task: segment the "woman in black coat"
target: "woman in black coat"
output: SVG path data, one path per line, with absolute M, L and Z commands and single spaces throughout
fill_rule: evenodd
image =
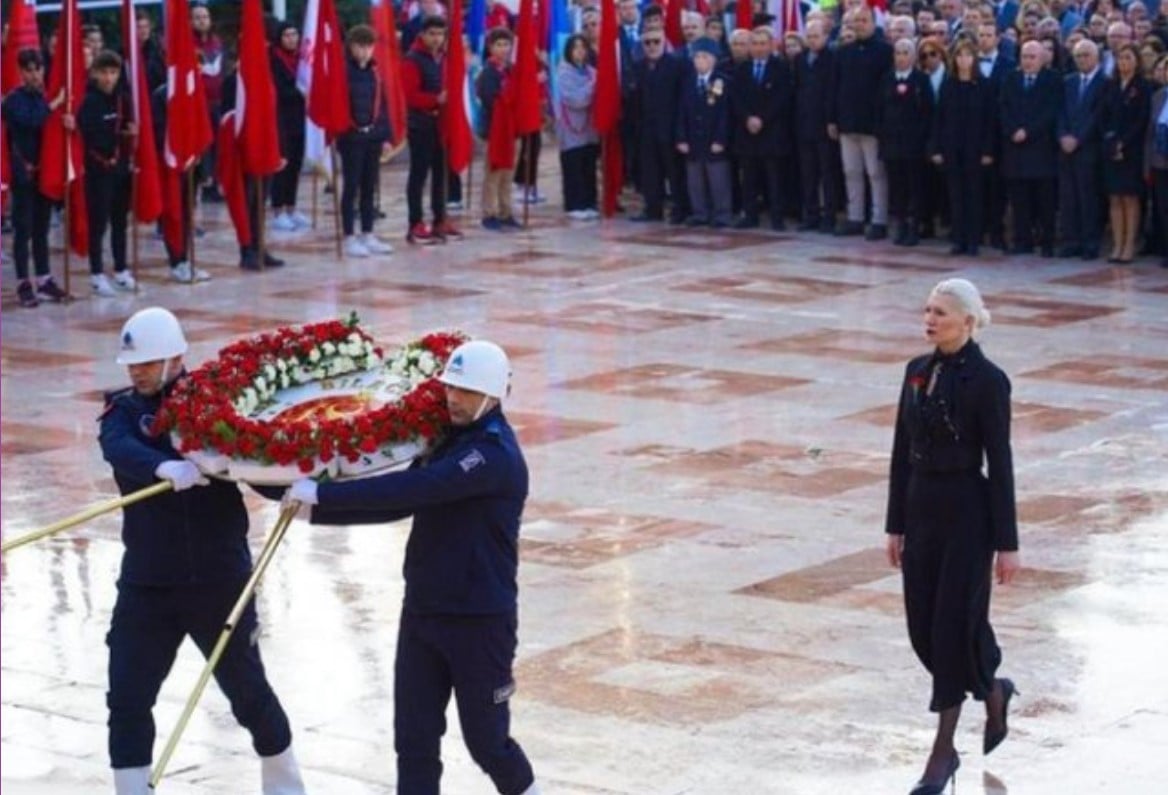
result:
M 1104 118 L 1104 136 L 1105 184 L 1108 195 L 1113 242 L 1113 249 L 1109 262 L 1120 264 L 1133 262 L 1140 221 L 1140 201 L 1144 185 L 1144 144 L 1151 104 L 1151 87 L 1141 75 L 1138 49 L 1134 45 L 1128 44 L 1119 48 L 1115 55 L 1115 74 L 1111 81 L 1110 95 Z
M 937 732 L 925 772 L 911 795 L 932 795 L 943 792 L 960 764 L 952 741 L 967 692 L 987 705 L 982 750 L 988 754 L 1006 737 L 1008 703 L 1016 691 L 1011 680 L 995 678 L 1002 656 L 988 619 L 992 574 L 996 571 L 998 583 L 1010 583 L 1019 567 L 1010 430 L 1010 382 L 1006 375 L 984 355 L 972 335 L 990 320 L 977 288 L 965 279 L 948 279 L 936 285 L 925 306 L 925 335 L 936 349 L 909 362 L 902 385 L 891 462 L 890 490 L 886 524 L 888 559 L 902 570 L 908 629 L 914 652 L 933 677 L 930 710 L 940 714 Z
M 306 104 L 304 95 L 297 86 L 297 71 L 299 63 L 300 34 L 297 28 L 288 21 L 279 25 L 276 42 L 271 49 L 271 66 L 277 101 L 277 126 L 279 133 L 281 153 L 286 161 L 284 168 L 273 176 L 271 184 L 271 202 L 276 215 L 271 228 L 280 231 L 293 231 L 310 225 L 309 219 L 295 209 L 299 180 L 305 153 Z
M 983 188 L 982 167 L 992 164 L 995 132 L 997 128 L 997 104 L 992 83 L 983 77 L 977 67 L 976 47 L 967 39 L 960 39 L 954 47 L 952 67 L 942 85 L 939 102 L 934 117 L 929 149 L 932 162 L 941 167 L 946 177 L 950 207 L 952 247 L 949 254 L 977 256 L 983 225 Z
M 900 223 L 894 244 L 914 247 L 919 241 L 918 223 L 923 210 L 924 181 L 926 148 L 933 110 L 932 88 L 928 77 L 916 67 L 916 48 L 911 40 L 904 39 L 894 44 L 894 68 L 883 76 L 879 88 L 880 96 L 877 124 L 879 151 L 888 175 L 889 207 Z

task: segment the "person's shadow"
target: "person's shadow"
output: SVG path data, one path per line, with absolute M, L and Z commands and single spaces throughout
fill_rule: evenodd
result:
M 983 780 L 982 784 L 985 795 L 1007 795 L 1008 789 L 1005 783 L 996 776 L 987 771 L 983 771 Z

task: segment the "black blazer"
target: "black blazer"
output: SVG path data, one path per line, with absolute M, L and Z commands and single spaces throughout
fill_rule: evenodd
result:
M 730 117 L 729 84 L 725 77 L 713 70 L 709 76 L 707 89 L 700 94 L 696 74 L 683 82 L 680 92 L 676 139 L 678 143 L 687 143 L 689 147 L 688 160 L 721 160 L 729 154 Z M 712 153 L 711 146 L 717 142 L 724 150 L 719 154 Z
M 1045 68 L 1039 72 L 1031 89 L 1027 91 L 1024 85 L 1024 73 L 1019 69 L 1007 77 L 1002 87 L 1000 111 L 1003 174 L 1008 179 L 1036 179 L 1051 178 L 1057 176 L 1057 158 L 1056 127 L 1063 94 L 1061 76 Z M 1018 129 L 1026 130 L 1026 140 L 1015 144 L 1011 138 Z
M 814 63 L 810 62 L 808 50 L 800 54 L 794 63 L 795 101 L 795 134 L 799 143 L 816 143 L 827 140 L 827 126 L 829 119 L 829 112 L 833 99 L 835 52 L 826 48 L 816 55 Z
M 1125 88 L 1121 88 L 1117 78 L 1110 80 L 1103 131 L 1105 157 L 1111 159 L 1121 144 L 1126 159 L 1143 157 L 1143 148 L 1151 105 L 1151 89 L 1146 80 L 1138 75 Z
M 913 474 L 968 472 L 984 470 L 989 528 L 971 528 L 971 532 L 984 530 L 994 551 L 1016 551 L 1018 546 L 1014 482 L 1010 434 L 1011 410 L 1011 384 L 1005 373 L 985 357 L 977 343 L 972 341 L 942 364 L 949 371 L 939 380 L 932 399 L 926 398 L 925 391 L 936 353 L 911 359 L 906 368 L 899 404 L 891 461 L 889 501 L 886 519 L 886 533 L 902 535 L 913 520 L 907 511 L 909 482 Z
M 754 79 L 754 59 L 738 64 L 734 71 L 731 86 L 731 110 L 733 122 L 732 143 L 734 154 L 746 157 L 777 157 L 787 155 L 793 151 L 792 119 L 794 100 L 794 88 L 791 72 L 786 62 L 772 55 L 766 62 L 761 83 Z M 762 129 L 755 135 L 746 130 L 746 119 L 752 116 L 758 116 L 763 122 Z
M 1107 79 L 1100 68 L 1089 82 L 1085 93 L 1080 97 L 1081 76 L 1078 72 L 1064 77 L 1064 89 L 1063 100 L 1058 119 L 1057 134 L 1060 138 L 1065 135 L 1071 135 L 1079 141 L 1079 151 L 1086 150 L 1096 153 L 1102 139 L 1102 123 L 1109 95 Z
M 941 155 L 943 159 L 942 168 L 967 171 L 979 165 L 983 156 L 994 156 L 998 137 L 997 118 L 997 95 L 992 81 L 978 76 L 972 81 L 959 81 L 949 73 L 942 84 L 939 101 L 934 114 L 929 146 L 929 155 Z
M 879 101 L 879 88 L 883 75 L 893 67 L 893 50 L 891 44 L 876 35 L 865 41 L 857 41 L 840 47 L 836 53 L 831 106 L 829 113 L 829 122 L 837 124 L 840 133 L 875 134 Z
M 927 75 L 914 68 L 903 81 L 897 80 L 895 71 L 887 72 L 880 83 L 877 128 L 880 157 L 885 160 L 894 159 L 923 159 L 926 151 L 933 112 L 932 85 Z
M 635 63 L 633 67 L 633 95 L 632 106 L 636 115 L 640 139 L 644 144 L 659 143 L 671 144 L 675 141 L 678 100 L 684 68 L 681 61 L 668 55 L 663 55 L 655 61 L 645 58 Z
M 306 98 L 297 85 L 295 69 L 290 70 L 282 60 L 273 51 L 270 55 L 271 68 L 276 95 L 277 126 L 284 154 L 288 154 L 290 143 L 305 138 Z

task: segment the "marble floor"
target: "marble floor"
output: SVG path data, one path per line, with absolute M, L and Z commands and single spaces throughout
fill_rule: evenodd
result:
M 93 298 L 76 260 L 71 305 L 20 309 L 6 265 L 2 319 L 2 514 L 5 538 L 30 531 L 116 493 L 94 439 L 101 391 L 126 381 L 114 358 L 120 323 L 143 305 L 164 304 L 184 319 L 197 364 L 230 340 L 264 329 L 357 312 L 387 345 L 430 329 L 455 327 L 503 343 L 515 361 L 515 392 L 506 406 L 526 450 L 533 482 L 522 533 L 521 616 L 514 726 L 548 795 L 904 793 L 917 778 L 932 736 L 927 680 L 906 642 L 898 575 L 882 560 L 883 515 L 893 410 L 905 359 L 921 351 L 920 307 L 935 281 L 960 273 L 980 285 L 996 323 L 982 335 L 984 348 L 1013 378 L 1018 497 L 1025 569 L 1015 585 L 995 591 L 993 619 L 1018 689 L 1008 742 L 989 759 L 980 756 L 981 706 L 970 703 L 958 734 L 961 792 L 1061 795 L 1164 792 L 1168 769 L 1168 361 L 1168 273 L 1149 261 L 1128 267 L 987 255 L 976 261 L 948 258 L 939 242 L 912 250 L 804 233 L 732 232 L 566 221 L 553 202 L 532 207 L 529 231 L 505 235 L 479 230 L 468 212 L 466 240 L 419 250 L 404 243 L 401 163 L 382 173 L 388 219 L 378 226 L 398 249 L 392 258 L 341 261 L 335 254 L 322 193 L 320 231 L 270 237 L 288 267 L 256 275 L 239 271 L 225 213 L 216 206 L 202 213 L 199 262 L 215 279 L 192 287 L 166 282 L 158 241 L 142 228 L 142 292 L 116 299 Z M 406 526 L 319 529 L 297 522 L 273 564 L 260 596 L 264 659 L 291 718 L 310 793 L 344 795 L 393 793 L 392 666 Z M 112 792 L 105 748 L 105 640 L 120 557 L 119 517 L 109 514 L 72 533 L 12 552 L 1 561 L 0 787 L 6 795 Z M 258 763 L 215 687 L 209 689 L 159 789 L 175 795 L 257 793 Z M 445 748 L 445 792 L 471 795 L 492 790 L 469 758 L 452 718 Z M 187 644 L 155 709 L 164 741 L 202 664 Z M 250 498 L 256 549 L 276 516 L 272 505 Z

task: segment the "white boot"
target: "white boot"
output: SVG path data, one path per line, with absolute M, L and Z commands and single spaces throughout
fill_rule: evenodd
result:
M 263 795 L 306 795 L 298 764 L 290 745 L 285 751 L 273 756 L 261 757 L 261 765 L 262 791 Z
M 113 769 L 115 790 L 116 795 L 150 795 L 149 780 L 151 770 L 150 766 L 130 768 L 117 768 Z
M 520 795 L 541 795 L 539 787 L 537 782 L 533 781 L 533 783 Z

